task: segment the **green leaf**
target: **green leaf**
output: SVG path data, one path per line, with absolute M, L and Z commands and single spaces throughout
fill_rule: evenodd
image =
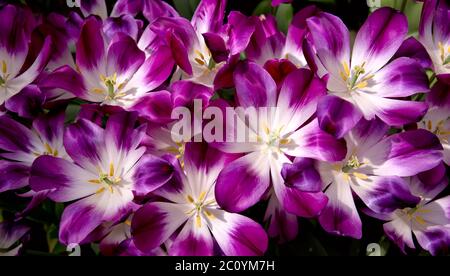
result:
M 73 104 L 69 104 L 66 110 L 65 115 L 65 121 L 66 123 L 70 123 L 74 122 L 80 110 L 80 106 L 78 105 Z
M 273 8 L 271 5 L 271 0 L 262 0 L 257 6 L 253 12 L 253 15 L 257 15 L 258 16 L 264 14 L 268 14 L 272 13 L 273 9 Z
M 182 16 L 190 20 L 192 17 L 194 13 L 196 8 L 198 5 L 200 0 L 173 0 L 174 5 L 176 9 L 179 13 Z
M 287 33 L 288 28 L 291 21 L 292 21 L 293 15 L 293 8 L 291 4 L 282 4 L 278 6 L 276 13 L 276 18 L 278 27 L 282 32 Z

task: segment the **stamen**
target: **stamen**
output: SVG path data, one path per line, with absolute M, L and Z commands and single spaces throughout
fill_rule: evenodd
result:
M 190 203 L 194 203 L 194 198 L 193 200 L 192 196 L 188 195 L 187 198 L 187 199 Z
M 366 175 L 361 173 L 353 172 L 353 175 L 358 178 L 362 180 L 367 180 L 369 177 Z
M 5 74 L 6 74 L 7 70 L 7 65 L 5 60 L 2 60 L 2 73 Z
M 197 214 L 196 219 L 196 226 L 199 228 L 201 228 L 202 224 L 201 223 L 201 218 L 199 214 Z
M 93 180 L 88 180 L 89 183 L 94 184 L 100 184 L 101 183 L 100 180 L 96 179 L 91 179 Z
M 212 213 L 207 210 L 204 210 L 205 214 L 209 217 L 207 218 L 214 219 L 215 217 Z
M 427 224 L 426 223 L 424 219 L 420 216 L 417 216 L 416 214 L 415 219 L 419 224 L 423 226 Z
M 193 59 L 200 65 L 205 65 L 205 62 L 202 60 L 198 58 Z
M 202 202 L 204 199 L 206 195 L 206 192 L 203 191 L 200 195 L 199 197 L 199 201 Z
M 104 190 L 105 192 L 105 187 L 102 187 L 96 191 L 96 194 L 99 194 L 103 192 Z
M 110 163 L 109 172 L 109 176 L 114 176 L 115 171 L 114 170 L 114 164 L 112 163 Z
M 432 125 L 433 127 L 432 123 L 431 119 L 430 121 L 429 119 L 427 122 L 427 128 L 428 130 L 432 130 Z

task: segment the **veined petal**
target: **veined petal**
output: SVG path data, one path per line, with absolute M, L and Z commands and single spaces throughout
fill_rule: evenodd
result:
M 271 165 L 271 177 L 273 185 L 274 191 L 279 201 L 281 206 L 287 211 L 298 216 L 310 218 L 315 216 L 319 214 L 326 205 L 328 200 L 326 196 L 321 192 L 304 192 L 295 187 L 290 187 L 285 185 L 284 180 L 281 175 L 281 165 L 274 162 Z
M 107 56 L 106 75 L 109 76 L 116 74 L 118 75 L 119 79 L 130 79 L 133 75 L 143 63 L 145 59 L 145 54 L 138 48 L 134 39 L 127 35 L 120 33 L 116 35 L 108 48 Z
M 413 59 L 421 65 L 423 69 L 430 68 L 431 68 L 432 64 L 432 62 L 426 50 L 422 44 L 415 38 L 411 36 L 412 37 L 410 37 L 404 41 L 393 58 L 394 59 L 402 57 L 408 57 Z
M 148 203 L 138 210 L 133 217 L 131 228 L 132 237 L 135 244 L 138 249 L 144 252 L 149 252 L 163 243 L 188 219 L 188 215 L 186 213 L 190 209 L 182 208 L 180 204 L 165 203 L 159 202 L 154 202 L 152 203 Z
M 72 68 L 67 65 L 65 65 L 59 68 L 58 68 L 51 73 L 46 76 L 39 81 L 39 86 L 42 88 L 53 89 L 57 88 L 62 89 L 69 92 L 75 96 L 85 99 L 89 99 L 89 94 L 86 88 L 85 82 L 82 76 Z
M 174 165 L 165 159 L 148 154 L 145 154 L 139 161 L 136 165 L 133 176 L 134 187 L 134 191 L 139 194 L 145 195 L 151 192 L 165 184 L 172 178 L 175 171 Z
M 260 152 L 253 152 L 242 157 L 228 164 L 221 172 L 218 177 L 215 190 L 216 199 L 220 206 L 226 210 L 232 212 L 240 212 L 250 207 L 258 202 L 266 191 L 270 184 L 269 165 L 266 156 L 261 154 Z
M 350 34 L 344 23 L 337 17 L 328 13 L 323 12 L 306 20 L 312 39 L 315 48 L 320 59 L 323 63 L 325 57 L 321 55 L 326 53 L 329 56 L 333 56 L 336 61 L 339 65 L 344 62 L 348 63 L 350 58 Z M 324 65 L 328 71 L 336 71 L 326 63 Z
M 0 193 L 7 191 L 21 188 L 27 186 L 28 184 L 29 171 L 30 169 L 29 167 L 20 163 L 12 162 L 4 160 L 0 160 Z
M 267 230 L 270 237 L 275 237 L 279 238 L 280 242 L 289 241 L 295 239 L 298 233 L 298 223 L 297 216 L 286 211 L 282 208 L 275 194 L 272 193 L 269 202 L 265 215 L 264 220 L 266 221 L 270 220 L 270 224 L 268 230 Z
M 276 85 L 268 72 L 258 65 L 254 63 L 244 63 L 237 67 L 234 74 L 234 82 L 236 85 L 237 96 L 240 106 L 245 108 L 250 107 L 272 107 L 276 106 Z
M 50 156 L 41 156 L 35 160 L 31 168 L 30 177 L 30 185 L 33 190 L 37 192 L 47 190 L 53 190 L 48 196 L 53 200 L 59 202 L 66 202 L 81 198 L 94 194 L 99 189 L 98 185 L 89 182 L 89 180 L 96 179 L 99 177 L 98 176 L 90 172 L 84 170 L 78 166 L 64 159 Z
M 411 58 L 401 57 L 391 62 L 375 74 L 373 80 L 376 84 L 369 89 L 376 91 L 377 95 L 381 97 L 404 97 L 419 93 L 429 92 L 429 88 L 428 79 L 420 64 Z
M 370 176 L 366 180 L 355 178 L 352 183 L 352 188 L 367 206 L 372 210 L 379 213 L 390 213 L 398 209 L 403 209 L 407 207 L 415 207 L 421 200 L 419 197 L 412 195 L 407 183 L 401 178 L 396 176 Z
M 93 231 L 103 222 L 103 218 L 104 212 L 96 207 L 97 206 L 91 204 L 89 197 L 87 197 L 69 205 L 69 206 L 65 208 L 61 218 L 59 233 L 59 239 L 62 243 L 67 245 L 74 244 L 79 244 Z
M 408 131 L 390 136 L 372 147 L 365 154 L 374 167 L 373 172 L 377 175 L 383 175 L 387 176 L 392 175 L 403 176 L 411 176 L 423 171 L 431 169 L 437 166 L 442 160 L 442 147 L 437 137 L 433 134 L 425 130 L 420 129 L 418 130 Z
M 47 64 L 49 60 L 51 52 L 52 46 L 52 41 L 50 37 L 47 37 L 44 42 L 41 50 L 35 60 L 29 68 L 21 74 L 7 83 L 7 92 L 11 95 L 17 94 L 20 91 L 35 80 L 42 71 Z
M 37 116 L 40 111 L 41 107 L 45 100 L 46 95 L 43 93 L 41 91 L 37 85 L 28 85 L 18 93 L 10 98 L 5 102 L 5 107 L 9 110 L 16 113 L 22 117 L 31 119 Z
M 290 141 L 283 150 L 288 155 L 299 157 L 304 157 L 327 161 L 340 161 L 346 156 L 346 148 L 345 141 L 336 139 L 333 135 L 327 133 L 320 129 L 317 118 L 307 125 L 301 128 L 289 137 Z
M 337 235 L 346 236 L 358 239 L 362 238 L 362 224 L 356 208 L 349 183 L 342 179 L 339 178 L 334 180 L 326 190 L 325 193 L 329 200 L 326 206 L 319 216 L 319 221 L 324 230 Z
M 210 222 L 209 226 L 212 233 L 219 246 L 226 256 L 262 256 L 267 249 L 268 243 L 268 238 L 263 228 L 259 224 L 248 218 L 238 214 L 229 213 L 221 210 L 210 210 L 214 217 Z
M 87 17 L 90 15 L 96 15 L 100 16 L 103 20 L 107 18 L 107 9 L 105 0 L 80 0 L 80 8 L 84 16 Z
M 134 75 L 129 82 L 123 89 L 125 92 L 129 89 L 136 89 L 136 93 L 139 95 L 150 91 L 160 86 L 163 82 L 167 80 L 168 76 L 171 74 L 174 64 L 170 51 L 167 47 L 161 47 L 151 54 L 140 67 Z
M 313 72 L 307 69 L 298 69 L 289 74 L 284 81 L 279 96 L 277 106 L 279 112 L 278 119 L 280 123 L 289 122 L 289 126 L 282 130 L 287 133 L 295 130 L 309 119 L 315 112 L 319 98 L 326 94 L 326 84 L 320 79 L 314 76 Z
M 338 138 L 344 137 L 360 120 L 362 116 L 361 112 L 351 103 L 333 95 L 328 95 L 321 98 L 317 106 L 317 115 L 320 128 L 328 133 L 333 135 Z
M 127 110 L 139 112 L 139 116 L 140 115 L 145 117 L 152 122 L 164 124 L 172 121 L 171 117 L 171 113 L 173 108 L 172 99 L 171 100 L 172 93 L 163 89 L 162 91 L 158 91 L 147 93 L 143 96 L 136 100 L 135 103 Z
M 312 159 L 302 158 L 296 158 L 293 164 L 287 163 L 283 164 L 281 172 L 284 181 L 284 185 L 294 188 L 304 192 L 317 192 L 321 191 L 322 187 L 322 182 L 319 174 L 314 167 L 314 162 Z
M 447 187 L 448 183 L 445 164 L 442 161 L 439 165 L 432 169 L 421 173 L 414 177 L 411 177 L 410 180 L 409 185 L 413 194 L 423 197 L 427 202 L 433 199 Z
M 85 74 L 95 73 L 97 76 L 99 72 L 105 72 L 105 58 L 106 54 L 105 43 L 104 38 L 102 32 L 102 24 L 99 20 L 94 17 L 89 17 L 85 22 L 81 30 L 80 37 L 76 45 L 76 63 L 84 75 Z
M 412 235 L 412 231 L 409 223 L 402 218 L 397 218 L 392 221 L 384 224 L 383 226 L 385 234 L 405 253 L 405 245 L 411 248 L 415 248 Z
M 419 121 L 425 114 L 428 108 L 427 104 L 423 102 L 418 102 L 405 100 L 401 100 L 378 97 L 378 96 L 362 92 L 362 93 L 357 92 L 352 96 L 363 115 L 366 120 L 372 120 L 377 116 L 384 122 L 392 126 L 402 126 L 402 125 Z
M 212 256 L 214 252 L 214 245 L 212 237 L 210 232 L 206 223 L 202 223 L 200 226 L 195 223 L 195 219 L 194 217 L 188 220 L 181 231 L 170 246 L 169 250 L 169 254 L 173 256 Z
M 104 130 L 97 125 L 84 119 L 79 119 L 78 122 L 67 127 L 64 134 L 64 147 L 71 158 L 78 164 L 84 168 L 89 170 L 94 173 L 98 171 L 96 166 L 101 161 L 104 154 L 104 147 L 105 139 Z
M 223 23 L 224 15 L 225 14 L 226 0 L 202 0 L 198 6 L 192 18 L 191 23 L 194 28 L 198 33 L 202 34 L 208 32 L 216 32 Z
M 408 25 L 406 16 L 400 12 L 386 7 L 378 9 L 370 15 L 359 31 L 356 37 L 353 49 L 352 62 L 352 66 L 360 66 L 365 64 L 365 71 L 374 73 L 388 62 L 397 51 L 401 45 L 408 31 Z
M 433 256 L 441 254 L 447 254 L 450 243 L 450 228 L 442 227 L 431 227 L 424 231 L 414 231 L 414 233 L 420 246 L 430 252 Z

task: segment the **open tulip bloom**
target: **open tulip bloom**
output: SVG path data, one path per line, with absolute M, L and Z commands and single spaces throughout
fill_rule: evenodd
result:
M 368 17 L 350 21 L 322 10 L 322 3 L 297 10 L 298 1 L 280 0 L 246 3 L 246 8 L 237 10 L 235 1 L 217 0 L 183 1 L 145 0 L 116 0 L 68 1 L 68 10 L 57 10 L 24 0 L 19 4 L 0 3 L 0 256 L 39 254 L 65 255 L 88 254 L 111 256 L 278 256 L 322 252 L 327 254 L 448 255 L 450 247 L 450 203 L 448 171 L 450 159 L 450 9 L 445 0 L 410 1 L 399 10 L 389 7 L 372 7 Z M 357 240 L 358 250 L 345 248 L 351 239 Z M 370 253 L 370 247 L 378 241 L 381 250 Z M 411 18 L 421 19 L 411 25 Z M 253 4 L 255 11 L 246 10 Z

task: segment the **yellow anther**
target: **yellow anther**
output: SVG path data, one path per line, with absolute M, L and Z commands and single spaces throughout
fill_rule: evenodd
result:
M 193 203 L 194 203 L 194 198 L 193 200 L 192 196 L 188 195 L 187 198 L 188 202 Z
M 429 119 L 427 122 L 427 128 L 428 130 L 432 130 L 432 125 L 433 127 L 432 123 L 431 119 L 430 121 Z
M 205 214 L 209 217 L 208 218 L 212 219 L 216 217 L 212 214 L 212 213 L 207 210 L 204 210 Z
M 445 50 L 443 45 L 442 42 L 438 42 L 438 46 L 440 53 L 441 59 L 444 60 L 445 58 Z
M 101 81 L 104 82 L 108 79 L 107 78 L 105 75 L 101 74 L 100 73 L 100 77 L 99 75 Z
M 197 214 L 196 219 L 196 226 L 199 228 L 201 228 L 202 224 L 201 223 L 201 218 L 199 214 Z
M 53 150 L 49 144 L 47 143 L 44 144 L 46 151 L 46 153 L 51 154 L 53 154 Z
M 103 94 L 104 90 L 103 92 L 103 89 L 99 88 L 95 88 L 91 90 L 93 91 L 93 92 L 97 94 Z
M 105 187 L 102 187 L 96 191 L 96 194 L 98 194 L 102 193 L 105 189 Z
M 124 87 L 126 83 L 124 82 L 118 85 L 118 90 L 122 90 Z
M 344 68 L 345 76 L 348 78 L 350 76 L 350 72 L 349 65 L 348 66 L 347 62 L 343 61 L 345 62 L 342 62 L 343 68 Z
M 93 180 L 88 180 L 89 183 L 94 184 L 99 184 L 102 182 L 100 180 L 96 179 L 91 179 Z
M 286 138 L 282 138 L 284 139 L 281 139 L 279 143 L 282 145 L 285 145 L 289 143 L 290 141 L 290 139 Z
M 129 226 L 131 226 L 131 221 L 130 220 L 126 220 L 124 223 Z
M 205 65 L 205 62 L 202 60 L 198 58 L 193 59 L 200 65 Z
M 195 50 L 195 53 L 203 60 L 205 60 L 205 58 L 203 54 L 198 50 Z
M 369 177 L 366 175 L 361 173 L 353 172 L 353 175 L 358 178 L 362 180 L 367 180 Z
M 368 84 L 367 81 L 361 81 L 363 82 L 359 82 L 356 86 L 355 84 L 355 88 L 363 89 L 363 88 L 367 87 Z
M 416 214 L 415 219 L 419 224 L 423 226 L 427 224 L 426 223 L 424 219 L 420 216 L 417 216 Z
M 203 191 L 200 195 L 199 197 L 199 201 L 202 202 L 204 199 L 206 195 L 206 192 Z
M 7 70 L 7 65 L 5 60 L 2 60 L 2 73 L 5 74 L 6 74 Z
M 114 191 L 112 185 L 108 185 L 110 192 L 113 193 Z
M 349 182 L 350 178 L 349 174 L 347 173 L 343 173 L 343 177 L 346 182 Z
M 114 168 L 114 164 L 112 163 L 110 163 L 109 172 L 109 176 L 114 176 L 115 171 Z

